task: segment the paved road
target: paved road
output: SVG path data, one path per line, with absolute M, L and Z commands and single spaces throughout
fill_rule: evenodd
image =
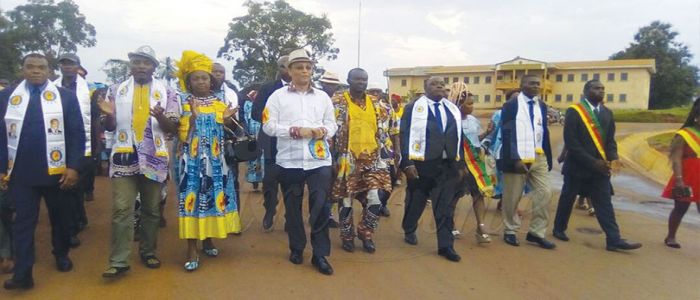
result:
M 309 299 L 473 299 L 478 297 L 488 299 L 700 299 L 700 228 L 683 226 L 678 235 L 684 249 L 676 250 L 666 248 L 662 243 L 666 228 L 665 218 L 670 208 L 666 202 L 650 207 L 646 199 L 658 200 L 658 187 L 632 173 L 624 173 L 615 179 L 619 197 L 615 200 L 620 226 L 625 237 L 644 243 L 644 249 L 629 253 L 612 253 L 604 250 L 605 243 L 596 221 L 582 211 L 575 210 L 570 228 L 571 243 L 558 242 L 557 250 L 549 251 L 525 244 L 517 248 L 506 245 L 500 239 L 500 217 L 492 200 L 488 202 L 487 222 L 494 232 L 494 243 L 479 246 L 473 238 L 475 226 L 468 197 L 458 204 L 456 221 L 464 236 L 456 242 L 456 248 L 463 258 L 461 263 L 453 263 L 436 256 L 433 216 L 427 211 L 418 230 L 419 246 L 403 244 L 400 224 L 403 207 L 403 189 L 396 190 L 391 200 L 392 217 L 382 219 L 376 238 L 378 250 L 375 254 L 347 253 L 341 250 L 337 230 L 331 230 L 333 246 L 331 259 L 336 274 L 330 277 L 321 275 L 310 266 L 310 251 L 306 251 L 305 265 L 297 266 L 287 262 L 287 239 L 283 229 L 283 215 L 277 217 L 274 233 L 261 233 L 262 195 L 251 191 L 249 184 L 242 184 L 244 234 L 216 242 L 222 252 L 219 258 L 202 258 L 202 267 L 194 273 L 186 273 L 182 267 L 187 244 L 177 238 L 176 202 L 172 193 L 166 210 L 168 226 L 160 231 L 159 254 L 165 265 L 159 270 L 148 270 L 132 257 L 132 269 L 122 280 L 106 281 L 99 276 L 106 266 L 110 223 L 109 181 L 102 176 L 97 182 L 97 200 L 87 204 L 91 224 L 81 236 L 84 245 L 71 252 L 76 270 L 66 274 L 55 271 L 50 251 L 48 220 L 45 212 L 41 217 L 37 237 L 37 264 L 35 268 L 36 289 L 25 293 L 0 290 L 0 299 L 52 299 L 68 297 L 79 299 L 200 299 L 204 298 Z M 619 134 L 655 129 L 661 125 L 620 124 Z M 561 149 L 561 127 L 553 127 L 554 149 Z M 555 190 L 560 188 L 560 177 L 555 170 L 551 176 Z M 526 198 L 521 205 L 527 220 L 529 203 Z M 555 208 L 558 191 L 552 199 L 551 210 Z M 697 211 L 690 211 L 687 217 L 697 217 Z

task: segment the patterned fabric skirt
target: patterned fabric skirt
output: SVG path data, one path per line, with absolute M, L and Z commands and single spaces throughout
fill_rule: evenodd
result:
M 356 160 L 354 163 L 354 170 L 346 177 L 339 177 L 335 179 L 332 190 L 332 195 L 333 199 L 338 200 L 374 189 L 380 189 L 389 192 L 392 190 L 392 184 L 389 170 L 385 167 L 378 167 L 376 160 Z

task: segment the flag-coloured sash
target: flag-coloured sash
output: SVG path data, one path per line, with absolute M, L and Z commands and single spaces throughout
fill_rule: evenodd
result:
M 605 134 L 602 130 L 600 123 L 596 115 L 592 111 L 591 107 L 585 103 L 580 103 L 571 106 L 574 110 L 578 112 L 598 151 L 602 158 L 607 161 L 607 156 L 604 148 Z
M 490 177 L 486 173 L 486 167 L 484 162 L 479 156 L 478 150 L 472 145 L 468 138 L 464 137 L 462 140 L 462 145 L 464 152 L 465 158 L 465 162 L 469 172 L 474 178 L 477 184 L 479 189 L 484 195 L 489 196 L 493 195 L 493 185 Z
M 692 127 L 684 127 L 675 133 L 680 136 L 684 139 L 686 143 L 695 153 L 700 158 L 700 131 Z

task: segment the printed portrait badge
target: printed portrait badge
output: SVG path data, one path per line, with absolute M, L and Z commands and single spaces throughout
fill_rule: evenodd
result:
M 22 102 L 22 97 L 19 95 L 15 95 L 17 96 L 13 96 L 10 100 L 10 104 L 16 106 L 21 104 Z
M 43 95 L 44 99 L 46 99 L 48 101 L 52 101 L 56 99 L 56 95 L 51 91 L 45 91 Z
M 312 139 L 309 143 L 309 149 L 314 159 L 321 160 L 328 158 L 330 155 L 329 148 L 327 143 L 325 139 Z

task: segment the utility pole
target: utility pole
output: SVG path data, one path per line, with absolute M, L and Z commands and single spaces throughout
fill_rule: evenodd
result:
M 358 50 L 357 59 L 357 65 L 358 69 L 360 67 L 361 47 L 361 11 L 362 6 L 361 4 L 361 0 L 359 0 L 358 17 L 358 40 L 357 45 L 358 47 L 357 52 Z

